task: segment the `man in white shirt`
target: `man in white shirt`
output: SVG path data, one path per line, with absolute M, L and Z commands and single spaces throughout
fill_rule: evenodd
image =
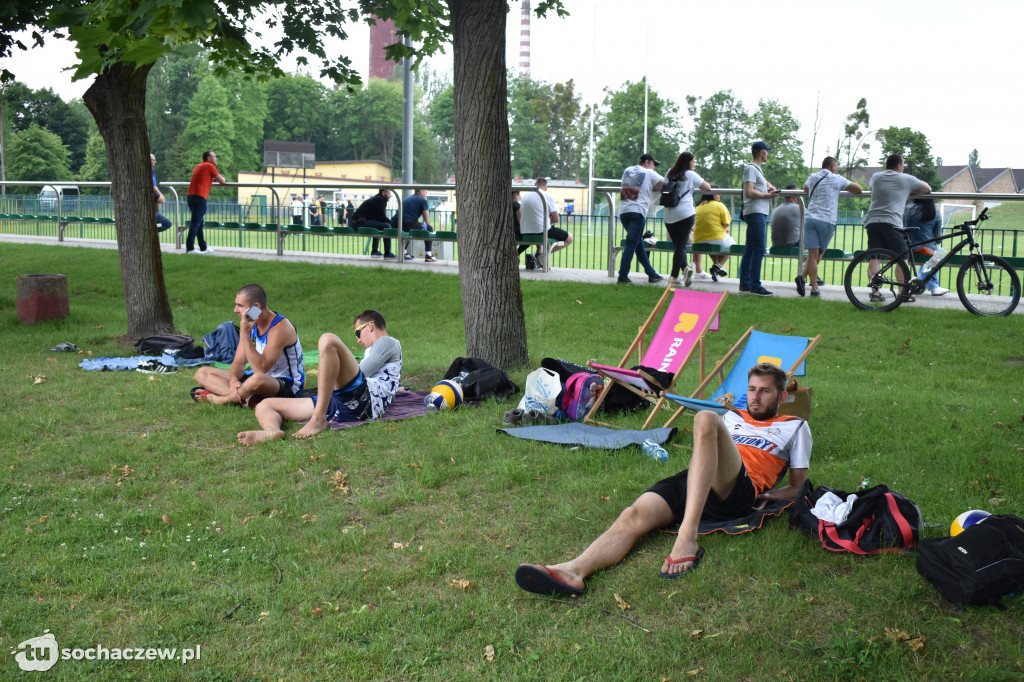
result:
M 630 284 L 629 274 L 635 252 L 638 263 L 644 268 L 650 283 L 659 282 L 663 279 L 650 264 L 643 243 L 643 235 L 646 225 L 646 218 L 654 193 L 661 190 L 664 184 L 664 178 L 653 169 L 661 164 L 650 153 L 645 153 L 640 156 L 637 165 L 626 168 L 622 176 L 620 196 L 619 219 L 626 232 L 626 244 L 623 249 L 617 280 L 619 284 Z
M 811 432 L 803 418 L 778 415 L 778 406 L 787 399 L 785 371 L 770 363 L 759 363 L 748 372 L 747 409 L 726 412 L 723 417 L 712 411 L 700 411 L 694 417 L 692 454 L 688 469 L 658 482 L 621 513 L 614 524 L 573 560 L 554 565 L 521 564 L 514 575 L 518 586 L 527 591 L 542 594 L 581 595 L 587 590 L 583 580 L 593 572 L 620 562 L 638 540 L 652 530 L 679 522 L 679 532 L 670 552 L 661 564 L 660 577 L 672 580 L 699 567 L 705 551 L 697 542 L 700 518 L 730 520 L 744 516 L 761 502 L 793 499 L 806 479 L 812 447 Z M 788 485 L 773 488 L 788 468 Z
M 804 271 L 795 278 L 798 294 L 804 296 L 806 282 L 811 283 L 811 297 L 821 296 L 818 287 L 823 284 L 818 275 L 818 265 L 835 232 L 838 218 L 838 205 L 839 193 L 844 190 L 854 194 L 860 194 L 862 190 L 861 186 L 837 174 L 838 161 L 830 155 L 823 160 L 820 171 L 809 176 L 804 185 L 804 191 L 809 194 L 804 223 L 804 244 L 809 252 Z
M 550 252 L 552 254 L 572 244 L 574 238 L 568 231 L 554 226 L 559 220 L 559 214 L 556 201 L 546 190 L 548 184 L 546 178 L 540 177 L 535 180 L 535 186 L 539 188 L 540 192 L 532 191 L 524 192 L 520 200 L 520 235 L 535 234 L 544 234 L 545 224 L 549 225 L 547 232 L 549 238 L 557 239 L 558 243 L 552 246 Z M 543 252 L 543 245 L 539 245 L 535 259 L 543 267 L 541 259 Z M 530 245 L 521 245 L 516 252 L 521 254 L 528 249 Z

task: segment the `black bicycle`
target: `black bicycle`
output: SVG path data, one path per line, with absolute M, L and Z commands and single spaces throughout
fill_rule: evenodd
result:
M 912 243 L 907 234 L 909 228 L 898 228 L 902 233 L 907 248 L 899 254 L 883 248 L 869 249 L 858 253 L 846 270 L 844 284 L 847 297 L 856 307 L 864 310 L 885 312 L 890 311 L 924 293 L 929 282 L 937 278 L 941 269 L 967 246 L 970 252 L 963 260 L 956 277 L 956 291 L 964 307 L 973 314 L 984 316 L 1005 316 L 1011 314 L 1018 304 L 1021 296 L 1020 281 L 1016 272 L 1004 258 L 984 253 L 975 238 L 974 228 L 988 218 L 986 207 L 976 218 L 954 227 L 951 233 L 936 238 Z M 932 269 L 919 274 L 914 258 L 914 249 L 934 242 L 962 238 Z

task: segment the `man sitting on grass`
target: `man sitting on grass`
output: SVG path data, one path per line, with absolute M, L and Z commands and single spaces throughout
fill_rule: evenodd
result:
M 268 309 L 266 291 L 259 284 L 249 284 L 236 293 L 234 311 L 240 321 L 239 343 L 230 368 L 226 370 L 203 366 L 197 370 L 195 377 L 199 385 L 191 390 L 193 400 L 217 404 L 243 404 L 251 408 L 261 399 L 267 397 L 293 397 L 303 388 L 305 377 L 302 348 L 295 328 L 287 318 Z
M 358 343 L 367 349 L 363 360 L 359 363 L 337 335 L 327 333 L 322 335 L 318 342 L 319 356 L 317 396 L 310 398 L 275 398 L 262 401 L 256 408 L 256 416 L 262 430 L 238 433 L 238 441 L 245 445 L 282 438 L 285 434 L 282 428 L 284 419 L 309 421 L 292 437 L 309 438 L 325 430 L 330 422 L 350 422 L 376 419 L 383 415 L 392 402 L 399 384 L 402 364 L 401 342 L 388 335 L 383 315 L 375 310 L 365 310 L 354 319 L 355 333 Z
M 519 566 L 514 577 L 521 589 L 540 594 L 580 595 L 586 590 L 584 579 L 595 571 L 621 561 L 638 540 L 649 531 L 679 522 L 678 538 L 660 568 L 661 577 L 672 579 L 697 568 L 705 553 L 696 540 L 701 517 L 724 520 L 742 517 L 764 501 L 793 499 L 806 478 L 812 442 L 807 422 L 797 417 L 778 415 L 778 406 L 787 398 L 785 372 L 773 364 L 759 363 L 748 372 L 747 410 L 729 411 L 723 417 L 709 410 L 695 414 L 693 431 L 694 445 L 689 469 L 655 484 L 619 515 L 618 519 L 579 556 L 565 563 L 549 566 L 525 564 Z M 789 484 L 776 490 L 770 489 L 789 466 Z

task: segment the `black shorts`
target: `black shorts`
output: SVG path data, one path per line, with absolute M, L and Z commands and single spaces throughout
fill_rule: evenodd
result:
M 881 248 L 887 249 L 898 255 L 906 249 L 906 245 L 900 232 L 896 227 L 888 223 L 871 223 L 866 226 L 867 234 L 867 246 L 869 250 Z
M 563 229 L 555 227 L 551 227 L 548 231 L 548 237 L 556 239 L 559 241 L 565 241 L 569 236 L 569 232 Z
M 276 394 L 268 397 L 280 397 L 291 398 L 296 397 L 296 393 L 293 390 L 293 383 L 290 379 L 286 379 L 278 377 L 274 377 L 278 383 L 278 390 Z M 251 377 L 253 373 L 251 370 L 247 370 L 243 375 L 243 381 Z
M 702 516 L 703 519 L 719 520 L 729 520 L 745 516 L 757 504 L 757 494 L 744 466 L 742 465 L 732 490 L 725 500 L 720 499 L 714 490 L 709 491 Z M 661 496 L 671 508 L 675 522 L 681 522 L 685 512 L 688 469 L 675 475 L 657 482 L 647 491 Z

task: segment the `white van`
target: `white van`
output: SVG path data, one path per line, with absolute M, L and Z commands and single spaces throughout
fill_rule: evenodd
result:
M 37 196 L 38 207 L 42 211 L 57 211 L 58 197 L 61 197 L 61 205 L 62 213 L 67 214 L 78 210 L 80 191 L 78 186 L 72 185 L 45 185 Z

